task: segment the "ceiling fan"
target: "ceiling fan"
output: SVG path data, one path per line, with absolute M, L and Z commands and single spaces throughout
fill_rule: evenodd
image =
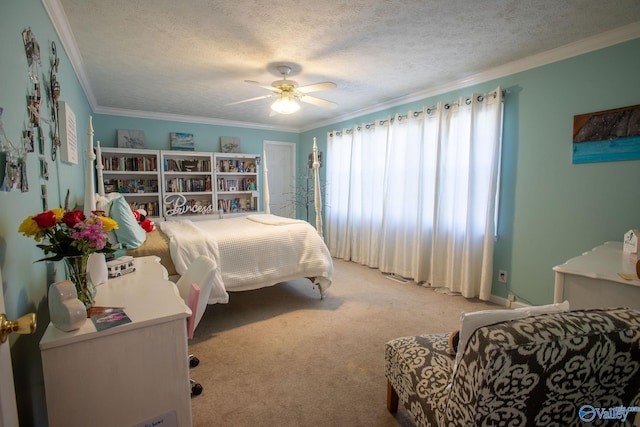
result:
M 282 114 L 290 114 L 300 110 L 300 105 L 296 102 L 297 100 L 321 107 L 326 108 L 333 108 L 338 105 L 333 102 L 312 96 L 308 95 L 308 93 L 317 91 L 333 89 L 338 86 L 332 82 L 322 82 L 298 87 L 296 82 L 292 80 L 288 80 L 287 77 L 291 72 L 291 67 L 283 65 L 276 67 L 283 79 L 272 82 L 270 87 L 251 80 L 244 81 L 271 91 L 271 94 L 252 98 L 226 104 L 228 106 L 264 99 L 277 96 L 276 101 L 270 106 L 274 112 Z

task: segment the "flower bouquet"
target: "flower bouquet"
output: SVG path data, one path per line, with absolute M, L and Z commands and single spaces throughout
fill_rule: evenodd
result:
M 41 248 L 46 255 L 53 254 L 53 256 L 46 257 L 36 261 L 55 261 L 64 260 L 70 280 L 74 283 L 79 299 L 84 303 L 87 309 L 92 306 L 94 302 L 95 290 L 91 288 L 87 282 L 86 269 L 88 258 L 91 253 L 114 253 L 110 243 L 107 238 L 107 232 L 118 228 L 117 222 L 110 218 L 96 215 L 86 218 L 83 212 L 78 210 L 68 211 L 61 209 L 52 209 L 26 218 L 19 227 L 18 231 L 26 237 L 31 237 L 38 242 L 37 247 Z

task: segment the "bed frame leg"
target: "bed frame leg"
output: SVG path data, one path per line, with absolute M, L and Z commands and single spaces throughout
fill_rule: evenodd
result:
M 321 300 L 324 300 L 325 298 L 325 291 L 319 283 L 316 283 L 316 277 L 307 277 L 311 282 L 313 287 L 315 287 L 317 286 L 320 293 Z

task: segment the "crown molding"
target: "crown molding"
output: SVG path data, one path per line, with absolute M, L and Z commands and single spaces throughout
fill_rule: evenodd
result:
M 101 114 L 128 117 L 156 120 L 161 120 L 178 122 L 224 126 L 242 128 L 300 133 L 300 129 L 269 125 L 257 123 L 236 121 L 195 116 L 178 115 L 169 113 L 148 112 L 148 111 L 122 109 L 107 107 L 98 107 L 93 110 L 97 114 Z
M 84 68 L 83 61 L 79 52 L 78 46 L 63 8 L 59 0 L 42 0 L 42 4 L 50 19 L 66 53 L 92 110 L 96 109 L 98 105 L 85 73 Z

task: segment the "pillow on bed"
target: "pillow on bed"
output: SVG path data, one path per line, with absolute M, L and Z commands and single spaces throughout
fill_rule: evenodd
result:
M 111 205 L 112 201 L 116 198 L 120 198 L 123 196 L 118 193 L 109 193 L 105 196 L 102 196 L 96 193 L 96 211 L 100 211 L 104 213 L 105 217 L 110 215 Z M 111 244 L 113 249 L 119 249 L 122 247 L 118 240 L 115 230 L 107 231 L 107 239 Z
M 146 239 L 146 232 L 138 223 L 129 205 L 123 197 L 116 197 L 111 203 L 111 208 L 108 212 L 109 216 L 118 223 L 118 227 L 115 231 L 118 241 L 121 244 L 126 248 L 133 249 L 138 247 L 144 243 Z

